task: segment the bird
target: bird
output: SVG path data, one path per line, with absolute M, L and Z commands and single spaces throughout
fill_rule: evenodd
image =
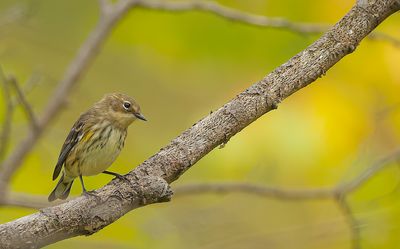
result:
M 65 200 L 69 194 L 73 183 L 76 178 L 80 179 L 83 195 L 93 195 L 93 193 L 88 192 L 84 185 L 83 176 L 92 176 L 102 173 L 111 175 L 121 178 L 125 177 L 115 172 L 107 171 L 107 168 L 113 163 L 120 153 L 124 145 L 127 134 L 127 129 L 131 123 L 137 119 L 147 121 L 144 115 L 141 113 L 139 104 L 132 98 L 127 95 L 120 93 L 110 93 L 105 95 L 101 100 L 97 102 L 89 109 L 86 112 L 82 113 L 71 129 L 61 149 L 53 174 L 53 182 L 61 174 L 61 176 L 56 186 L 47 199 L 50 202 L 59 199 Z

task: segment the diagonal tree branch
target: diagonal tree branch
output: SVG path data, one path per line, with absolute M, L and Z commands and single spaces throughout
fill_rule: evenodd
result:
M 203 119 L 184 132 L 156 154 L 144 162 L 126 176 L 130 183 L 116 179 L 97 191 L 98 197 L 80 197 L 63 204 L 45 209 L 40 212 L 26 216 L 0 226 L 0 242 L 4 248 L 21 248 L 43 246 L 64 239 L 80 235 L 89 235 L 112 223 L 132 209 L 156 202 L 168 200 L 170 194 L 166 184 L 174 181 L 194 164 L 218 145 L 225 143 L 233 136 L 262 115 L 276 108 L 281 101 L 325 74 L 327 70 L 337 63 L 341 58 L 354 51 L 360 41 L 368 35 L 375 27 L 389 16 L 400 9 L 400 0 L 377 0 L 369 2 L 361 7 L 356 5 L 333 27 L 320 38 L 307 48 L 276 69 L 260 81 L 250 87 L 219 109 Z

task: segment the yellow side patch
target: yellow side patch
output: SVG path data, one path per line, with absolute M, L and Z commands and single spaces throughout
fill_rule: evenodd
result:
M 94 132 L 92 131 L 88 131 L 83 137 L 81 141 L 82 142 L 87 142 L 89 139 L 90 141 L 90 139 L 94 134 Z

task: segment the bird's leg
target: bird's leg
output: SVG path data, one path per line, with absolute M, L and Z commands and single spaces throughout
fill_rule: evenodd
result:
M 98 196 L 94 193 L 87 191 L 84 185 L 83 179 L 81 174 L 80 176 L 79 174 L 79 178 L 81 183 L 83 194 L 83 195 L 88 196 L 88 195 L 92 196 L 96 196 L 96 197 Z
M 126 182 L 130 183 L 129 179 L 126 178 L 126 176 L 113 172 L 109 171 L 103 171 L 102 173 L 115 176 L 117 178 L 121 180 L 128 181 Z

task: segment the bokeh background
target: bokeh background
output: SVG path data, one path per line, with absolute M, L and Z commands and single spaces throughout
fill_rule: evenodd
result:
M 128 172 L 198 120 L 217 108 L 317 39 L 319 35 L 300 35 L 284 30 L 256 27 L 232 22 L 208 13 L 196 11 L 176 13 L 139 9 L 135 9 L 127 15 L 112 33 L 93 65 L 69 97 L 67 106 L 49 128 L 13 179 L 11 189 L 15 191 L 47 196 L 54 186 L 51 176 L 61 146 L 70 128 L 78 116 L 107 92 L 123 92 L 136 97 L 149 121 L 134 123 L 130 128 L 125 148 L 110 170 L 123 173 Z M 172 187 L 189 183 L 232 182 L 248 182 L 288 188 L 327 187 L 353 179 L 369 166 L 374 159 L 381 157 L 396 148 L 400 140 L 400 76 L 399 72 L 400 48 L 388 42 L 364 40 L 353 54 L 343 59 L 322 78 L 284 101 L 277 110 L 267 114 L 232 138 L 223 149 L 215 149 L 174 183 Z M 168 203 L 154 205 L 135 210 L 92 236 L 69 239 L 47 247 L 50 248 L 289 248 L 351 248 L 350 229 L 334 201 L 282 201 L 243 194 L 178 196 Z M 68 65 L 98 19 L 98 1 L 60 0 L 1 0 L 0 13 L 5 13 L 10 7 L 27 5 L 33 8 L 27 18 L 0 27 L 0 63 L 6 73 L 13 73 L 23 83 L 33 74 L 39 74 L 43 80 L 27 95 L 35 110 L 39 114 Z M 351 208 L 361 227 L 362 248 L 400 248 L 400 169 L 394 164 L 375 176 L 348 198 Z M 335 23 L 350 9 L 354 1 L 342 0 L 310 1 L 226 0 L 219 3 L 249 12 L 274 17 L 283 17 L 293 21 L 319 23 Z M 11 149 L 27 134 L 28 126 L 22 110 L 18 109 L 13 124 Z M 35 210 L 13 207 L 0 207 L 0 222 L 3 223 L 34 212 Z M 397 13 L 376 29 L 400 38 L 400 17 Z M 107 176 L 86 177 L 87 189 L 100 188 L 111 179 Z M 75 183 L 71 196 L 80 194 L 80 185 Z M 3 122 L 5 103 L 0 100 L 0 116 Z

